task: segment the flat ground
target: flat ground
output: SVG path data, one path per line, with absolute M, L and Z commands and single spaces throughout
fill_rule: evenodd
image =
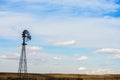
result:
M 40 74 L 30 73 L 29 75 L 28 73 L 29 80 L 120 80 L 120 74 L 112 74 L 98 75 L 93 75 L 79 74 L 52 74 L 54 73 L 50 74 Z M 18 78 L 18 74 L 16 73 L 0 73 L 0 80 L 16 80 Z

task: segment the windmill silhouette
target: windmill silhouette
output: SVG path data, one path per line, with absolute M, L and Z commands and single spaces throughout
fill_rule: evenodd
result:
M 26 44 L 27 46 L 26 42 L 30 40 L 31 40 L 31 36 L 28 31 L 29 30 L 24 30 L 22 34 L 23 41 L 22 45 L 22 49 L 20 57 L 19 66 L 18 72 L 19 80 L 28 80 L 29 78 L 28 77 L 27 68 L 27 64 L 26 51 Z

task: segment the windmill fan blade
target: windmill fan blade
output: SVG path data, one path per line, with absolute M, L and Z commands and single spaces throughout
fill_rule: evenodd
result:
M 31 40 L 31 37 L 28 31 L 29 30 L 24 30 L 23 32 L 23 36 L 25 39 L 25 41 L 27 41 Z

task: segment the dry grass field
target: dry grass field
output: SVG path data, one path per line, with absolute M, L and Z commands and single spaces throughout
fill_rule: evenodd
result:
M 30 79 L 28 80 L 120 80 L 120 75 L 116 74 L 112 75 L 114 74 L 99 75 L 92 75 L 78 74 L 34 74 L 32 73 L 28 75 Z M 17 80 L 17 76 L 18 77 L 17 73 L 0 73 L 0 80 Z

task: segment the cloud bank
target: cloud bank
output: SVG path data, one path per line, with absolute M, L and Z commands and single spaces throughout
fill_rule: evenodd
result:
M 100 54 L 120 54 L 120 49 L 110 48 L 102 48 L 104 49 L 96 50 L 95 53 Z

